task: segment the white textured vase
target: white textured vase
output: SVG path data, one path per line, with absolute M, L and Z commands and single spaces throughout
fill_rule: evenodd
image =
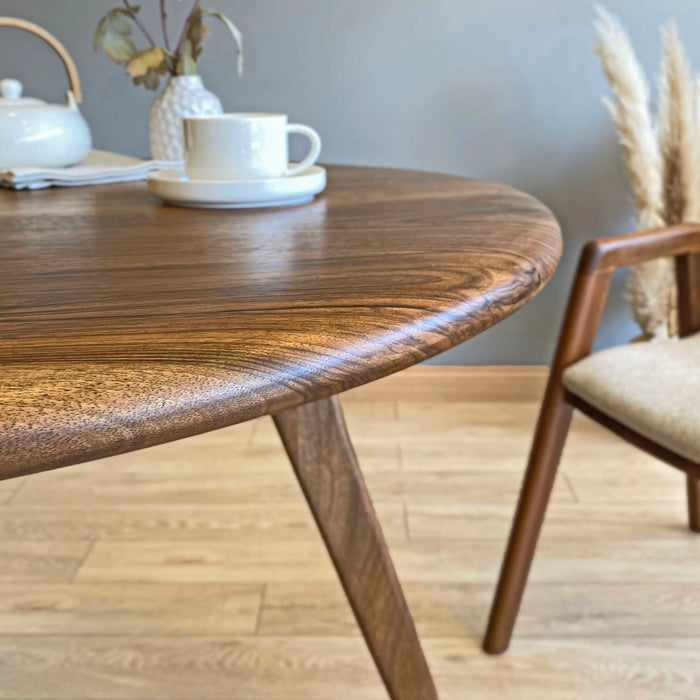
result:
M 171 77 L 162 93 L 154 101 L 150 109 L 150 144 L 152 157 L 157 160 L 176 161 L 183 161 L 183 132 L 182 121 L 183 117 L 224 113 L 219 98 L 205 88 L 199 75 Z

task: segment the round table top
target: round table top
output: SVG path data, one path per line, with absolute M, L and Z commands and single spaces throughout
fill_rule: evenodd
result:
M 532 197 L 500 185 L 439 174 L 332 165 L 326 192 L 310 204 L 287 208 L 240 211 L 191 210 L 159 205 L 142 183 L 29 192 L 0 192 L 0 478 L 94 459 L 176 439 L 272 413 L 352 388 L 413 365 L 471 338 L 506 317 L 532 298 L 553 274 L 561 253 L 560 228 L 548 209 Z

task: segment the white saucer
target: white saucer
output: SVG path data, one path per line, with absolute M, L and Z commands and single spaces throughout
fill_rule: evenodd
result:
M 172 205 L 185 207 L 223 209 L 230 209 L 268 207 L 298 204 L 309 201 L 326 187 L 326 170 L 319 166 L 312 166 L 303 173 L 284 178 L 246 181 L 189 181 L 183 169 L 170 169 L 151 172 L 148 176 L 148 191 Z

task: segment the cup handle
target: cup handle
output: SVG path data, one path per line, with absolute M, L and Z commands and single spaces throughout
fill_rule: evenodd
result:
M 317 132 L 311 128 L 307 126 L 299 124 L 289 124 L 286 128 L 287 134 L 296 133 L 306 136 L 311 141 L 311 149 L 309 153 L 303 161 L 294 167 L 288 167 L 285 172 L 285 176 L 291 176 L 303 172 L 312 166 L 319 158 L 321 151 L 321 139 Z

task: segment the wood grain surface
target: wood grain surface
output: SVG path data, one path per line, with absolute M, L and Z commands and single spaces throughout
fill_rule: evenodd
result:
M 442 175 L 379 169 L 330 167 L 327 193 L 308 205 L 286 209 L 237 212 L 186 210 L 158 205 L 141 184 L 29 192 L 0 192 L 0 477 L 21 475 L 145 447 L 269 414 L 352 388 L 422 361 L 485 330 L 523 305 L 546 283 L 556 267 L 561 248 L 560 229 L 549 211 L 535 199 L 503 186 Z
M 348 434 L 342 410 L 337 397 L 331 397 L 274 415 L 274 421 L 358 623 L 389 694 L 392 700 L 438 700 L 437 693 L 371 500 Z

